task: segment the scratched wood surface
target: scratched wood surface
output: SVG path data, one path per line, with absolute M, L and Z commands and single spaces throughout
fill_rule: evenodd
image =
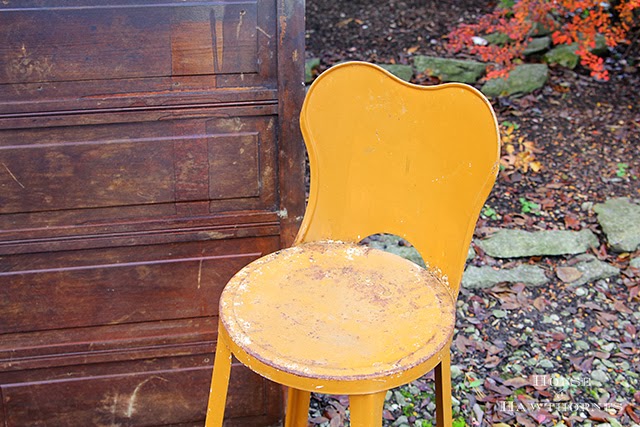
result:
M 228 279 L 245 264 L 292 242 L 304 210 L 303 169 L 304 154 L 296 118 L 303 98 L 304 0 L 168 0 L 8 0 L 0 3 L 0 407 L 0 425 L 190 426 L 203 424 L 215 341 L 219 295 Z M 227 412 L 230 426 L 264 426 L 277 424 L 282 418 L 281 389 L 239 365 L 234 367 Z

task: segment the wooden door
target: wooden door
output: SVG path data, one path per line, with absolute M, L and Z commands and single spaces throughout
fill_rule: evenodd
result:
M 9 0 L 0 2 L 0 399 L 0 426 L 154 426 L 203 424 L 216 332 L 218 296 L 226 282 L 243 264 L 292 242 L 304 208 L 302 144 L 296 119 L 303 95 L 304 2 L 300 0 Z M 231 426 L 272 426 L 281 420 L 282 404 L 280 389 L 238 365 L 233 370 L 227 414 Z

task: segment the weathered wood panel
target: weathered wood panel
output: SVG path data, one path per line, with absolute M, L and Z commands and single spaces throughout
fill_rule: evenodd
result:
M 270 209 L 277 204 L 276 177 L 276 116 L 248 116 L 233 118 L 209 118 L 100 124 L 0 130 L 0 230 L 8 230 L 63 226 L 103 220 L 111 222 L 116 218 L 180 216 L 184 210 L 187 216 L 225 210 Z
M 296 123 L 303 94 L 304 2 L 300 0 L 50 0 L 11 0 L 0 4 L 0 313 L 0 425 L 202 426 L 215 346 L 218 298 L 225 283 L 243 265 L 292 241 L 304 208 L 302 143 Z M 233 370 L 226 426 L 277 425 L 283 416 L 281 388 L 237 365 Z
M 0 4 L 0 51 L 0 114 L 31 114 L 35 111 L 114 108 L 185 104 L 196 102 L 236 102 L 240 100 L 273 99 L 272 95 L 265 93 L 265 88 L 275 88 L 277 80 L 276 4 L 274 0 L 218 1 L 196 0 L 188 2 L 155 0 L 120 1 L 115 0 L 87 1 L 14 1 Z M 215 88 L 233 88 L 233 90 L 219 91 Z

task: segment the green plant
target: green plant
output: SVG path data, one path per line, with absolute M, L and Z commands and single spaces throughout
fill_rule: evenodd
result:
M 531 213 L 536 215 L 540 215 L 540 205 L 532 201 L 530 201 L 523 197 L 519 197 L 519 201 L 521 205 L 521 212 L 524 213 Z
M 433 427 L 433 424 L 429 421 L 422 419 L 424 420 L 416 420 L 415 426 L 418 427 Z
M 416 414 L 414 410 L 414 404 L 412 403 L 408 403 L 406 406 L 402 407 L 402 411 L 405 416 L 409 417 Z
M 616 176 L 621 177 L 621 178 L 627 176 L 628 172 L 629 165 L 626 163 L 617 163 L 617 165 Z
M 466 427 L 466 423 L 462 417 L 460 417 L 453 420 L 452 425 L 452 427 Z
M 491 206 L 487 205 L 485 205 L 482 210 L 481 215 L 483 218 L 488 218 L 494 220 L 498 219 L 498 215 L 496 210 L 494 210 Z

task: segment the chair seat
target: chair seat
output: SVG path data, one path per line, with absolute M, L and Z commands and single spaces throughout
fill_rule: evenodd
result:
M 250 264 L 235 275 L 227 285 L 221 297 L 220 308 L 221 321 L 232 341 L 250 355 L 267 365 L 287 373 L 304 377 L 348 381 L 383 377 L 412 368 L 430 359 L 446 346 L 452 337 L 455 320 L 455 305 L 447 284 L 435 274 L 393 254 L 350 243 L 326 241 L 302 244 L 266 256 Z

